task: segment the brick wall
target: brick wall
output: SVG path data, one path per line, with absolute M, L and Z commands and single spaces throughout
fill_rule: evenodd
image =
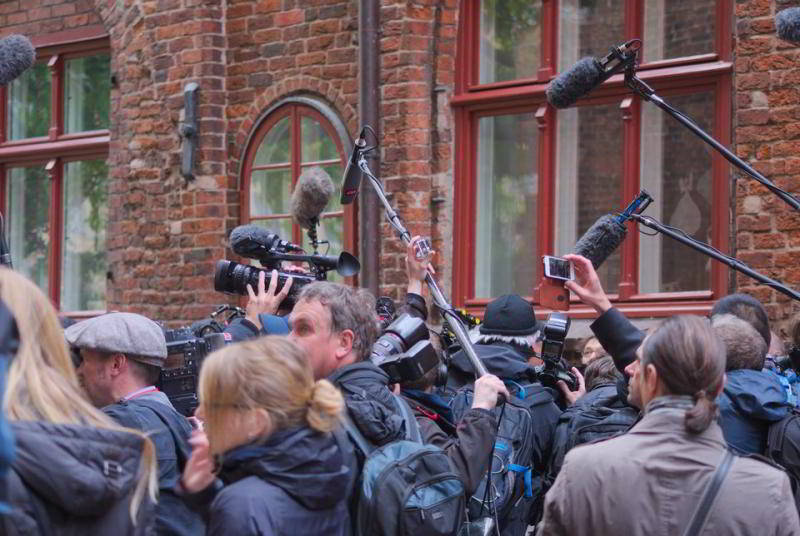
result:
M 387 192 L 392 194 L 391 202 L 412 233 L 431 237 L 438 254 L 438 278 L 445 293 L 449 293 L 451 272 L 449 265 L 452 258 L 452 113 L 449 104 L 454 88 L 454 71 L 456 48 L 457 0 L 420 0 L 403 2 L 383 0 L 381 12 L 381 128 L 383 145 L 381 172 Z M 381 257 L 381 293 L 399 299 L 404 291 L 406 281 L 404 260 L 405 248 L 386 223 L 382 223 Z
M 4 0 L 0 5 L 0 26 L 4 34 L 13 33 L 20 33 L 27 36 L 32 36 L 76 29 L 84 26 L 101 23 L 100 18 L 95 10 L 94 0 Z
M 798 125 L 800 97 L 800 49 L 795 45 L 781 41 L 775 36 L 774 17 L 776 10 L 800 4 L 795 1 L 748 0 L 735 3 L 737 22 L 734 132 L 735 152 L 782 188 L 795 195 L 800 194 L 800 129 Z M 754 180 L 739 176 L 735 182 L 735 222 L 737 257 L 755 269 L 796 289 L 800 288 L 800 215 Z M 765 304 L 775 325 L 785 332 L 800 310 L 796 302 L 746 277 L 737 275 L 738 290 L 750 293 Z
M 157 319 L 182 321 L 208 315 L 211 305 L 223 301 L 210 285 L 215 260 L 224 257 L 226 230 L 236 223 L 237 188 L 228 181 L 225 136 L 225 41 L 222 4 L 215 0 L 168 0 L 129 2 L 96 0 L 97 8 L 110 35 L 112 54 L 112 71 L 119 81 L 111 96 L 111 125 L 108 248 L 110 269 L 115 278 L 107 293 L 108 307 L 136 311 Z M 194 181 L 187 183 L 180 175 L 181 141 L 177 131 L 183 115 L 183 86 L 192 80 L 200 85 L 198 96 L 199 138 Z

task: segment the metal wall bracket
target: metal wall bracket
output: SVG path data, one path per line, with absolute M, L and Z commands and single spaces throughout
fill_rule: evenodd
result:
M 187 180 L 194 180 L 194 161 L 198 138 L 197 125 L 197 112 L 196 99 L 197 91 L 199 87 L 197 83 L 191 82 L 184 87 L 184 121 L 179 128 L 179 134 L 183 140 L 182 147 L 181 175 Z

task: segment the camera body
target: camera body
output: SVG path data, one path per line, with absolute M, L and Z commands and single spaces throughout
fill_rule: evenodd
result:
M 565 313 L 551 313 L 548 318 L 543 329 L 541 357 L 544 364 L 538 375 L 540 381 L 546 386 L 555 388 L 558 380 L 564 381 L 571 391 L 576 391 L 579 386 L 577 379 L 566 367 L 563 360 L 563 355 L 566 338 L 570 327 L 570 319 Z
M 177 411 L 185 416 L 192 416 L 198 404 L 197 389 L 197 382 L 202 362 L 208 354 L 222 347 L 228 342 L 224 334 L 220 333 L 210 333 L 199 338 L 191 328 L 163 330 L 167 344 L 167 358 L 161 372 L 157 386 L 161 391 L 165 393 Z
M 390 383 L 404 383 L 418 380 L 433 368 L 440 365 L 440 360 L 428 337 L 428 329 L 424 321 L 405 312 L 389 325 L 373 346 L 370 360 L 388 374 Z

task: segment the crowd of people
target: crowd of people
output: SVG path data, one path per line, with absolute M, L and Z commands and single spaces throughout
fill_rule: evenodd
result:
M 0 459 L 9 465 L 2 477 L 0 523 L 3 534 L 350 535 L 597 535 L 800 534 L 796 493 L 800 467 L 800 419 L 792 367 L 759 301 L 737 293 L 717 301 L 708 317 L 675 315 L 647 333 L 637 328 L 608 298 L 590 261 L 570 255 L 576 278 L 565 286 L 596 313 L 573 386 L 542 381 L 542 325 L 529 301 L 512 294 L 492 300 L 470 338 L 489 374 L 477 376 L 463 348 L 438 346 L 446 364 L 399 383 L 369 358 L 380 333 L 374 298 L 366 291 L 323 281 L 303 285 L 290 308 L 285 302 L 288 291 L 263 277 L 250 292 L 247 314 L 226 327 L 232 343 L 204 358 L 197 383 L 198 409 L 193 417 L 182 416 L 156 385 L 168 354 L 164 331 L 155 321 L 133 313 L 109 313 L 63 328 L 55 309 L 33 283 L 9 269 L 0 269 L 0 320 L 10 318 L 0 349 L 8 358 L 0 433 Z M 407 250 L 408 291 L 400 312 L 428 321 L 422 281 L 432 266 L 414 256 L 416 237 Z

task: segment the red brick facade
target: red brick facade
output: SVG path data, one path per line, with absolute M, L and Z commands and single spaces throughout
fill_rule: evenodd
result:
M 108 247 L 113 283 L 108 286 L 108 309 L 134 310 L 163 320 L 182 321 L 202 317 L 225 298 L 211 289 L 214 261 L 231 255 L 225 246 L 228 232 L 240 222 L 240 172 L 246 144 L 267 108 L 286 96 L 303 94 L 323 102 L 340 117 L 351 137 L 358 129 L 358 1 L 321 0 L 15 0 L 0 3 L 0 27 L 4 36 L 15 31 L 33 37 L 101 25 L 109 36 L 116 87 L 112 89 Z M 381 176 L 396 209 L 413 233 L 432 236 L 439 258 L 441 284 L 448 291 L 451 281 L 453 197 L 453 112 L 449 102 L 454 90 L 458 0 L 382 0 L 380 54 Z M 800 130 L 797 126 L 800 72 L 797 67 L 800 49 L 776 40 L 773 22 L 776 1 L 736 1 L 735 88 L 734 138 L 736 151 L 783 187 L 797 194 L 796 178 L 800 170 Z M 800 243 L 800 218 L 753 180 L 737 180 L 732 230 L 739 257 L 755 268 L 800 289 L 800 271 L 792 261 Z M 181 140 L 177 132 L 183 115 L 183 86 L 192 80 L 200 85 L 196 180 L 187 183 L 180 175 Z M 399 296 L 404 280 L 403 246 L 382 223 L 380 292 Z M 742 277 L 736 285 L 767 303 L 771 315 L 783 328 L 798 309 L 785 298 Z
M 736 153 L 779 186 L 794 195 L 800 194 L 800 128 L 798 122 L 800 107 L 800 49 L 795 45 L 779 40 L 775 34 L 774 17 L 777 9 L 799 4 L 791 1 L 749 0 L 735 4 L 737 24 L 735 91 L 734 137 Z M 746 177 L 737 176 L 735 189 L 734 230 L 737 257 L 755 269 L 796 289 L 800 288 L 800 265 L 797 257 L 800 246 L 800 215 L 760 184 Z M 737 288 L 754 296 L 765 304 L 773 321 L 785 332 L 800 310 L 800 304 L 740 274 L 735 282 Z

